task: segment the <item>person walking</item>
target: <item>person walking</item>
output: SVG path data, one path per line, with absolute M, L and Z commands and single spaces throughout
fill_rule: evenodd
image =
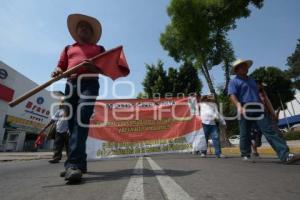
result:
M 219 112 L 216 104 L 214 100 L 214 96 L 212 95 L 205 95 L 207 96 L 202 96 L 200 100 L 200 115 L 202 123 L 206 141 L 206 145 L 208 145 L 208 141 L 211 136 L 215 152 L 215 156 L 218 158 L 225 158 L 226 156 L 222 154 L 221 146 L 220 141 L 220 136 L 218 124 L 220 123 L 224 126 L 226 126 L 226 123 L 223 117 Z M 203 150 L 205 151 L 201 151 L 201 157 L 206 157 L 207 151 L 208 150 Z
M 266 114 L 266 110 L 264 105 L 260 97 L 258 88 L 257 84 L 254 79 L 248 76 L 248 69 L 252 66 L 253 62 L 252 60 L 245 60 L 239 59 L 234 62 L 232 67 L 233 71 L 236 75 L 234 79 L 230 80 L 229 84 L 228 93 L 232 102 L 236 107 L 238 112 L 240 133 L 240 147 L 241 155 L 245 161 L 249 160 L 251 157 L 251 136 L 250 129 L 253 122 L 255 122 L 260 130 L 277 154 L 277 155 L 282 162 L 287 164 L 291 164 L 299 160 L 300 156 L 289 152 L 289 148 L 286 143 L 286 141 L 282 138 L 274 131 L 270 117 Z
M 63 149 L 65 146 L 67 157 L 68 155 L 68 122 L 66 118 L 66 114 L 65 107 L 63 104 L 63 100 L 60 105 L 59 108 L 55 113 L 50 121 L 40 132 L 40 134 L 44 133 L 46 129 L 52 125 L 54 125 L 55 136 L 54 137 L 55 141 L 54 142 L 54 154 L 52 159 L 48 161 L 50 163 L 55 164 L 53 163 L 58 163 L 62 159 L 62 155 Z
M 60 174 L 64 176 L 66 181 L 70 183 L 80 182 L 82 179 L 82 174 L 87 171 L 87 166 L 86 143 L 89 127 L 88 129 L 89 120 L 93 112 L 95 100 L 98 95 L 99 85 L 97 73 L 101 73 L 89 59 L 105 51 L 104 47 L 97 44 L 101 36 L 102 28 L 100 22 L 95 18 L 80 14 L 72 14 L 68 16 L 67 23 L 70 34 L 75 41 L 75 43 L 65 47 L 61 54 L 57 67 L 52 74 L 52 78 L 56 76 L 84 61 L 86 62 L 85 66 L 67 78 L 67 82 L 65 90 L 66 101 L 70 106 L 68 110 L 70 117 L 68 124 L 70 134 L 69 141 L 69 153 L 67 161 L 65 163 L 65 171 Z M 91 74 L 94 76 L 86 76 Z

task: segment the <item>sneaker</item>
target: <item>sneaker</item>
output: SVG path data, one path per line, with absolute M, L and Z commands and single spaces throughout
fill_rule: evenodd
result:
M 61 173 L 60 171 L 60 177 L 65 177 L 66 173 L 66 171 L 62 171 Z M 82 170 L 82 174 L 88 173 L 87 172 L 87 170 Z
M 291 153 L 290 152 L 284 162 L 286 164 L 294 164 L 295 162 L 300 161 L 300 154 L 296 154 L 298 155 Z
M 199 154 L 201 152 L 197 151 L 193 151 L 192 154 L 195 155 Z
M 219 154 L 221 155 L 217 155 L 216 158 L 228 158 L 223 154 Z
M 47 161 L 52 164 L 59 163 L 59 160 L 57 159 L 54 159 Z
M 202 153 L 200 155 L 201 158 L 206 158 L 206 154 Z
M 69 182 L 67 183 L 76 183 L 81 182 L 82 174 L 81 170 L 76 167 L 71 167 L 67 169 L 65 175 L 65 180 Z
M 247 162 L 253 162 L 253 163 L 256 161 L 250 158 L 252 157 L 248 156 L 243 156 L 242 159 L 242 161 Z

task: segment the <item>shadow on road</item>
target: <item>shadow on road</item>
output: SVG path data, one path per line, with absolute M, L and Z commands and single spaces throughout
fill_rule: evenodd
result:
M 127 169 L 125 170 L 121 170 L 110 172 L 87 172 L 88 177 L 84 177 L 84 181 L 87 182 L 109 181 L 110 181 L 122 179 L 127 179 L 133 176 L 153 177 L 157 175 L 174 177 L 178 177 L 190 175 L 195 173 L 200 170 L 193 170 L 189 171 L 181 170 L 176 170 L 164 169 L 163 171 L 155 170 L 143 169 L 143 173 L 141 174 L 135 174 L 133 170 L 131 169 Z
M 165 169 L 162 171 L 158 170 L 154 170 L 144 169 L 142 174 L 137 174 L 131 169 L 128 169 L 124 170 L 120 170 L 109 172 L 88 172 L 84 175 L 81 183 L 78 183 L 74 185 L 79 185 L 85 183 L 90 183 L 107 181 L 111 181 L 123 179 L 128 179 L 132 176 L 137 176 L 150 177 L 154 177 L 157 175 L 163 176 L 178 177 L 187 176 L 195 173 L 199 171 L 200 170 L 193 170 L 189 171 L 181 170 L 175 170 Z M 64 184 L 60 184 L 56 185 L 42 186 L 44 188 L 52 188 L 64 186 L 70 186 L 72 185 Z

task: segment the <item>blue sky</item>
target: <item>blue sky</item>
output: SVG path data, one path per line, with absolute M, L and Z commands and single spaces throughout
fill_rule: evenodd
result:
M 159 58 L 165 63 L 165 67 L 178 67 L 179 65 L 164 51 L 159 42 L 159 38 L 169 21 L 166 11 L 169 1 L 165 0 L 150 1 L 146 0 L 78 0 L 74 1 L 64 0 L 45 0 L 41 1 L 33 0 L 2 0 L 0 10 L 0 23 L 1 27 L 0 36 L 0 59 L 7 64 L 39 84 L 43 83 L 49 79 L 51 72 L 56 65 L 60 53 L 65 46 L 73 43 L 66 26 L 66 17 L 72 13 L 80 13 L 96 17 L 102 22 L 103 32 L 100 43 L 109 49 L 123 44 L 127 60 L 131 69 L 131 74 L 127 77 L 118 80 L 123 81 L 131 81 L 135 84 L 133 92 L 128 85 L 117 84 L 106 78 L 101 78 L 100 98 L 113 98 L 113 91 L 116 91 L 120 98 L 134 97 L 143 89 L 141 83 L 145 74 L 145 64 L 157 63 Z M 253 9 L 250 18 L 238 20 L 237 28 L 229 33 L 229 37 L 233 45 L 237 57 L 253 59 L 254 63 L 252 70 L 260 66 L 276 66 L 286 70 L 286 58 L 294 51 L 297 40 L 300 36 L 300 28 L 299 24 L 300 14 L 300 0 L 265 0 L 265 5 L 261 10 Z M 221 85 L 224 80 L 220 67 L 215 67 L 211 72 L 216 86 Z M 203 92 L 208 93 L 206 84 L 202 76 L 204 87 Z M 62 84 L 54 89 L 63 89 Z

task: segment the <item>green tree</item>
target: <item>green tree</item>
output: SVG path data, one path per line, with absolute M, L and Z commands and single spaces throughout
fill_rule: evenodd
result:
M 178 87 L 177 92 L 179 93 L 183 93 L 186 95 L 188 95 L 192 93 L 197 93 L 198 95 L 201 91 L 202 87 L 202 83 L 199 78 L 196 70 L 192 63 L 186 62 L 179 68 L 178 79 L 176 82 L 178 83 Z
M 281 106 L 281 102 L 279 101 L 283 101 L 282 102 L 285 107 L 285 103 L 290 101 L 294 99 L 294 93 L 292 81 L 289 78 L 283 71 L 278 68 L 274 67 L 270 66 L 272 67 L 261 67 L 253 71 L 250 75 L 252 77 L 258 82 L 264 83 L 265 87 L 264 88 L 275 110 L 282 109 Z
M 166 27 L 165 32 L 161 34 L 160 41 L 164 49 L 168 51 L 170 56 L 174 58 L 177 61 L 187 61 L 192 62 L 197 69 L 199 69 L 205 78 L 211 93 L 214 94 L 217 100 L 216 93 L 209 70 L 214 66 L 218 65 L 224 62 L 225 70 L 228 66 L 229 60 L 224 60 L 229 57 L 233 58 L 233 50 L 229 41 L 227 38 L 227 32 L 236 27 L 235 21 L 240 18 L 249 16 L 251 12 L 249 8 L 250 3 L 259 8 L 263 6 L 263 0 L 240 0 L 236 1 L 228 0 L 172 0 L 167 10 L 172 22 Z M 225 45 L 228 49 L 224 50 Z
M 159 94 L 161 95 L 166 93 L 167 92 L 168 92 L 169 87 L 169 83 L 168 78 L 166 72 L 163 68 L 164 63 L 160 60 L 159 60 L 156 67 L 153 63 L 152 65 L 146 64 L 146 70 L 147 68 L 146 76 L 143 82 L 142 83 L 144 87 L 144 91 L 146 95 L 150 98 L 152 98 L 156 95 Z
M 289 68 L 286 72 L 288 76 L 288 77 L 292 79 L 294 84 L 294 88 L 299 89 L 300 89 L 300 39 L 298 39 L 298 45 L 297 43 L 296 48 L 292 55 L 287 58 L 287 64 L 289 67 Z
M 223 63 L 222 67 L 224 71 L 224 75 L 225 81 L 224 87 L 222 93 L 225 95 L 229 94 L 228 93 L 228 87 L 230 79 L 231 71 L 232 73 L 232 68 L 231 64 L 235 59 L 234 51 L 231 44 L 225 41 L 224 42 L 221 53 L 221 57 L 223 61 Z
M 176 96 L 177 93 L 179 93 L 179 84 L 180 84 L 178 80 L 178 73 L 177 69 L 170 67 L 168 70 L 169 87 L 168 92 L 172 93 L 172 96 Z
M 202 88 L 202 84 L 199 78 L 196 70 L 192 63 L 187 62 L 180 66 L 178 71 L 171 67 L 168 69 L 168 73 L 163 69 L 163 65 L 164 65 L 162 61 L 158 61 L 157 65 L 151 64 L 153 65 L 146 64 L 146 68 L 147 70 L 145 78 L 142 83 L 144 87 L 144 92 L 139 94 L 138 98 L 142 98 L 146 96 L 150 98 L 157 97 L 159 93 L 159 97 L 165 97 L 166 95 L 176 97 L 180 93 L 186 96 L 192 93 L 200 93 Z

